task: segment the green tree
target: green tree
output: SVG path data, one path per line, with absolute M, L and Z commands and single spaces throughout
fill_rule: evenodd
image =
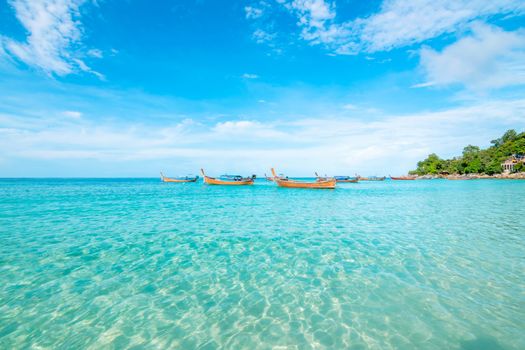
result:
M 485 168 L 485 172 L 486 174 L 491 175 L 498 174 L 502 172 L 501 162 L 497 160 L 492 160 Z
M 425 160 L 418 162 L 418 166 L 416 170 L 412 172 L 420 175 L 427 174 L 437 174 L 442 171 L 443 171 L 444 167 L 443 160 L 442 160 L 434 153 L 428 156 Z
M 515 140 L 518 136 L 517 132 L 515 130 L 511 129 L 507 131 L 506 131 L 504 135 L 501 137 L 497 139 L 491 141 L 491 145 L 492 144 L 496 147 L 498 147 L 502 145 L 502 144 L 506 142 Z
M 479 157 L 476 157 L 468 162 L 465 167 L 464 170 L 465 173 L 481 173 L 483 169 L 483 167 L 481 161 Z
M 525 132 L 518 133 L 512 129 L 505 132 L 503 136 L 497 139 L 491 141 L 492 146 L 486 149 L 481 150 L 478 146 L 468 145 L 463 149 L 462 156 L 449 159 L 441 159 L 435 153 L 431 154 L 425 159 L 417 163 L 417 169 L 411 172 L 419 175 L 430 174 L 434 174 L 443 172 L 464 174 L 465 173 L 486 173 L 491 175 L 502 172 L 501 163 L 510 156 L 514 154 L 525 155 Z M 521 165 L 518 168 L 525 167 Z
M 517 133 L 515 130 L 511 129 L 512 130 L 509 130 L 503 135 L 501 139 L 503 143 L 510 141 L 512 141 L 516 139 L 517 137 Z
M 465 158 L 474 157 L 480 152 L 480 148 L 477 146 L 469 145 L 463 148 L 463 157 Z

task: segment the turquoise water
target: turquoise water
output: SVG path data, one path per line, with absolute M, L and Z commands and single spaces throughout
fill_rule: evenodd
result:
M 387 181 L 340 185 L 336 190 L 304 190 L 282 189 L 261 180 L 253 187 L 214 187 L 201 184 L 164 184 L 155 179 L 71 180 L 0 180 L 0 349 L 23 348 L 76 349 L 80 348 L 281 349 L 525 349 L 525 181 Z

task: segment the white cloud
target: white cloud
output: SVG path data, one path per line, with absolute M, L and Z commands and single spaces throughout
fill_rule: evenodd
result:
M 247 79 L 255 79 L 259 78 L 259 76 L 255 74 L 248 73 L 244 73 L 242 76 L 242 78 Z
M 323 0 L 302 0 L 284 1 L 277 1 L 283 3 L 284 7 L 298 18 L 297 24 L 301 29 L 301 38 L 313 44 L 323 44 L 329 46 L 337 46 L 347 42 L 352 33 L 347 24 L 339 24 L 335 23 L 336 13 L 336 7 L 334 2 L 330 2 Z
M 496 1 L 474 0 L 443 0 L 439 1 L 427 0 L 412 2 L 400 0 L 388 0 L 383 3 L 380 12 L 368 18 L 357 21 L 359 28 L 359 38 L 369 52 L 386 50 L 421 42 L 448 32 L 453 32 L 467 23 L 478 18 L 498 14 L 515 13 L 525 10 L 525 4 L 518 0 L 502 0 Z
M 396 48 L 423 42 L 442 34 L 454 32 L 471 22 L 478 19 L 500 14 L 515 15 L 525 13 L 525 2 L 518 0 L 503 0 L 497 1 L 475 0 L 426 0 L 416 1 L 394 0 L 384 0 L 378 12 L 368 16 L 346 21 L 337 21 L 337 16 L 335 3 L 322 0 L 278 0 L 284 7 L 298 19 L 297 23 L 301 30 L 301 37 L 312 44 L 322 44 L 338 54 L 356 54 L 362 52 L 370 52 L 386 51 Z
M 105 162 L 113 175 L 119 175 L 118 170 L 123 163 L 128 168 L 157 170 L 157 164 L 164 164 L 167 160 L 188 166 L 187 172 L 205 165 L 211 171 L 234 170 L 263 173 L 272 165 L 287 173 L 302 175 L 321 170 L 329 174 L 358 172 L 365 174 L 403 173 L 415 166 L 416 162 L 432 152 L 447 157 L 460 154 L 463 145 L 471 143 L 483 146 L 509 128 L 525 129 L 525 99 L 515 100 L 492 100 L 473 105 L 440 111 L 416 113 L 404 115 L 387 115 L 369 120 L 345 118 L 333 111 L 317 116 L 269 121 L 229 119 L 208 126 L 188 119 L 172 125 L 127 124 L 101 120 L 91 121 L 87 118 L 65 120 L 57 119 L 51 122 L 45 116 L 41 123 L 34 121 L 27 123 L 27 117 L 0 115 L 0 143 L 10 145 L 1 156 L 5 159 L 17 159 L 21 162 L 69 160 L 78 166 L 90 160 Z M 142 170 L 145 176 L 149 170 Z
M 13 0 L 11 4 L 19 21 L 28 33 L 25 43 L 4 37 L 0 42 L 4 47 L 4 53 L 31 66 L 36 67 L 49 74 L 66 75 L 74 72 L 78 69 L 96 74 L 79 57 L 78 51 L 82 34 L 82 27 L 79 20 L 80 16 L 79 8 L 86 0 L 42 0 L 38 1 L 24 0 Z
M 420 83 L 412 85 L 411 88 L 421 88 L 433 86 L 436 84 L 433 82 L 423 82 L 425 83 Z
M 81 60 L 76 58 L 73 58 L 73 62 L 75 62 L 80 70 L 86 72 L 90 73 L 96 76 L 101 80 L 105 80 L 105 76 L 102 74 L 93 70 L 88 66 Z
M 97 58 L 102 58 L 103 56 L 103 52 L 101 50 L 97 49 L 92 49 L 87 52 L 87 53 L 89 56 Z
M 265 43 L 271 42 L 272 41 L 276 38 L 276 34 L 274 33 L 270 33 L 266 31 L 261 29 L 258 29 L 254 31 L 252 35 L 255 41 L 260 44 Z
M 82 117 L 82 113 L 78 111 L 64 111 L 62 114 L 67 117 L 75 119 L 80 119 Z
M 461 84 L 473 89 L 498 88 L 513 85 L 525 85 L 525 30 L 520 30 L 512 32 L 507 32 L 495 27 L 478 23 L 473 26 L 471 34 L 446 47 L 440 52 L 427 48 L 421 49 L 421 66 L 427 76 L 427 82 L 416 86 L 417 87 L 436 85 Z
M 255 19 L 261 17 L 263 14 L 263 10 L 259 8 L 251 6 L 246 6 L 245 8 L 246 18 L 251 19 Z
M 303 17 L 304 23 L 309 25 L 316 26 L 320 26 L 323 24 L 321 22 L 331 19 L 335 18 L 335 4 L 321 0 L 295 0 L 287 4 L 289 7 L 294 9 L 298 11 Z
M 247 146 L 251 143 L 256 143 L 265 139 L 280 140 L 284 140 L 288 135 L 273 124 L 271 123 L 264 123 L 256 121 L 244 120 L 239 121 L 232 121 L 220 122 L 215 125 L 212 130 L 214 134 L 212 138 L 217 138 L 221 139 L 228 136 L 235 136 L 235 142 L 242 142 L 243 146 Z

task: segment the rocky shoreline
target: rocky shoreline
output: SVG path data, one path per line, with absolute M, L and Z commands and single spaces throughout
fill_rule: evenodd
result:
M 415 178 L 419 180 L 432 179 L 439 179 L 460 180 L 483 179 L 521 179 L 525 180 L 525 172 L 519 172 L 517 173 L 504 173 L 491 175 L 483 174 L 461 174 L 439 175 L 424 175 L 418 176 Z

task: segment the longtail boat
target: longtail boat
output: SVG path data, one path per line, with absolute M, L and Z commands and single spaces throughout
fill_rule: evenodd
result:
M 336 180 L 333 178 L 323 179 L 325 178 L 318 178 L 315 182 L 298 181 L 289 179 L 283 176 L 277 176 L 277 175 L 273 167 L 271 170 L 273 175 L 274 182 L 280 187 L 293 188 L 299 188 L 322 189 L 335 189 L 336 185 Z
M 356 177 L 342 176 L 334 176 L 335 179 L 337 183 L 357 183 L 359 180 L 360 179 Z
M 203 174 L 204 183 L 211 185 L 253 185 L 255 178 L 255 174 L 254 176 L 245 178 L 239 175 L 223 175 L 218 178 L 210 177 L 206 175 L 203 169 L 201 169 L 202 176 Z
M 335 179 L 337 183 L 356 183 L 360 180 L 356 177 L 344 176 L 334 176 L 333 178 Z M 325 175 L 324 177 L 319 176 L 317 172 L 315 172 L 316 177 L 318 181 L 325 181 L 329 179 L 331 179 Z
M 273 177 L 269 177 L 265 174 L 267 173 L 264 174 L 266 180 L 272 182 L 274 181 L 274 178 Z
M 406 176 L 394 177 L 390 176 L 391 179 L 394 180 L 414 180 L 418 177 L 416 176 Z
M 358 175 L 355 177 L 359 180 L 357 181 L 383 181 L 387 178 L 385 176 L 381 177 L 374 176 L 368 177 L 363 177 L 359 175 Z
M 161 177 L 161 181 L 164 182 L 184 183 L 191 182 L 195 182 L 197 181 L 199 177 L 197 176 L 189 176 L 173 178 L 168 177 L 164 176 L 162 172 L 160 173 Z
M 317 181 L 325 181 L 329 178 L 328 177 L 325 173 L 325 175 L 323 178 L 321 175 L 320 177 L 316 171 L 315 174 Z

